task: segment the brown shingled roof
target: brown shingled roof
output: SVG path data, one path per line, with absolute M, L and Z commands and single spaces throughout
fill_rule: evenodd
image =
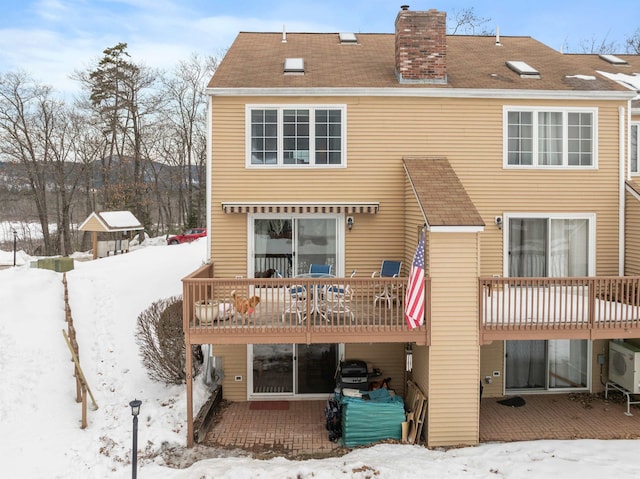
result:
M 288 33 L 283 43 L 281 33 L 255 33 L 241 32 L 228 51 L 208 86 L 212 88 L 388 88 L 446 88 L 581 91 L 626 91 L 623 86 L 601 77 L 593 81 L 570 77 L 577 75 L 595 75 L 594 69 L 585 67 L 576 57 L 563 54 L 529 37 L 501 37 L 500 47 L 496 45 L 494 36 L 447 36 L 447 84 L 400 84 L 395 77 L 395 34 L 357 34 L 357 44 L 341 45 L 337 33 Z M 540 79 L 522 78 L 506 66 L 506 61 L 525 61 L 540 72 Z M 283 68 L 285 58 L 304 58 L 305 75 L 284 75 Z
M 640 196 L 640 184 L 634 179 L 630 180 L 627 180 L 626 183 L 627 187 L 631 189 L 635 194 Z
M 566 56 L 576 61 L 582 66 L 584 71 L 592 71 L 594 75 L 602 76 L 598 72 L 603 72 L 616 74 L 620 73 L 633 76 L 640 75 L 640 55 L 622 54 L 615 54 L 615 56 L 627 62 L 627 64 L 612 64 L 602 58 L 597 54 L 567 54 Z M 640 108 L 640 99 L 636 99 L 632 101 L 632 108 Z
M 406 171 L 425 216 L 428 226 L 485 226 L 484 222 L 464 187 L 446 158 L 414 157 L 407 157 L 402 159 Z

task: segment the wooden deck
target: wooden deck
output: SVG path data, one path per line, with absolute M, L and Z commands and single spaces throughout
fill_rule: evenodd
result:
M 214 265 L 208 263 L 183 280 L 183 326 L 188 344 L 313 343 L 369 343 L 410 342 L 419 345 L 430 345 L 431 303 L 431 278 L 425 278 L 425 325 L 412 330 L 407 327 L 402 303 L 408 278 L 258 278 L 238 279 L 214 278 Z M 478 278 L 478 313 L 480 344 L 487 344 L 497 340 L 564 339 L 600 339 L 640 337 L 640 276 L 622 277 L 540 278 Z
M 206 265 L 183 280 L 184 290 L 184 328 L 189 336 L 188 342 L 192 344 L 205 343 L 245 344 L 254 343 L 295 343 L 302 344 L 351 342 L 355 343 L 390 342 L 411 342 L 421 345 L 428 344 L 428 311 L 424 326 L 411 330 L 406 326 L 402 302 L 408 278 L 311 278 L 227 279 L 213 278 L 213 265 Z M 425 284 L 428 296 L 430 282 Z M 256 296 L 260 300 L 254 305 Z
M 538 278 L 479 278 L 479 320 L 482 345 L 495 340 L 516 339 L 599 339 L 640 337 L 640 276 L 621 277 Z

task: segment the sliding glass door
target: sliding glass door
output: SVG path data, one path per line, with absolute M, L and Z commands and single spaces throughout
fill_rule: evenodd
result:
M 339 225 L 343 224 L 338 219 L 338 215 L 327 215 L 293 216 L 276 215 L 272 216 L 262 215 L 256 215 L 249 220 L 253 231 L 252 262 L 253 273 L 255 277 L 271 275 L 273 270 L 285 277 L 293 277 L 299 274 L 308 273 L 310 264 L 331 264 L 332 272 L 337 275 L 341 273 L 339 262 Z
M 535 217 L 521 218 L 513 217 L 508 220 L 508 231 L 509 235 L 508 250 L 508 276 L 513 277 L 573 277 L 589 275 L 590 243 L 589 219 L 583 218 L 553 218 Z
M 511 277 L 578 277 L 593 275 L 593 254 L 595 216 L 590 214 L 565 215 L 561 214 L 506 214 L 507 246 L 506 259 L 506 274 Z M 583 390 L 589 387 L 589 340 L 530 340 L 530 341 L 505 341 L 505 390 L 510 391 L 572 389 Z
M 309 396 L 320 395 L 325 396 L 333 391 L 335 387 L 335 374 L 338 362 L 338 354 L 339 344 L 313 344 L 309 345 L 295 344 L 277 344 L 269 345 L 253 344 L 249 349 L 250 357 L 248 363 L 252 365 L 251 382 L 251 397 L 278 396 Z
M 506 341 L 505 350 L 505 388 L 507 392 L 531 390 L 583 390 L 589 388 L 589 340 L 531 340 L 529 341 Z

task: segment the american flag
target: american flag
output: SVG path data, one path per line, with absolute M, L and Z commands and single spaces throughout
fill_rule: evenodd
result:
M 408 327 L 413 329 L 423 324 L 424 320 L 425 301 L 424 280 L 424 231 L 423 231 L 415 253 L 409 278 L 405 298 L 405 316 Z

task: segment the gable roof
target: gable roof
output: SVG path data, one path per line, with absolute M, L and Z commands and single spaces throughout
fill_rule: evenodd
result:
M 431 229 L 435 227 L 470 227 L 481 228 L 486 225 L 448 160 L 442 157 L 405 157 L 403 161 L 404 167 L 417 199 L 423 212 L 427 225 Z
M 623 85 L 602 76 L 595 76 L 594 68 L 573 56 L 565 55 L 529 37 L 501 37 L 498 44 L 494 36 L 473 36 L 447 35 L 447 82 L 443 84 L 399 84 L 395 72 L 395 34 L 357 34 L 357 44 L 341 44 L 338 33 L 288 33 L 284 43 L 282 34 L 240 32 L 209 82 L 210 94 L 229 89 L 247 89 L 328 88 L 335 89 L 346 88 L 439 89 L 447 91 L 454 89 L 507 90 L 571 92 L 630 92 Z M 540 78 L 524 78 L 507 66 L 508 61 L 525 62 L 540 73 Z M 305 72 L 300 75 L 284 75 L 284 63 L 286 58 L 304 58 Z
M 112 232 L 141 230 L 145 228 L 132 213 L 128 211 L 106 211 L 102 212 L 92 212 L 86 220 L 77 228 L 82 231 Z

